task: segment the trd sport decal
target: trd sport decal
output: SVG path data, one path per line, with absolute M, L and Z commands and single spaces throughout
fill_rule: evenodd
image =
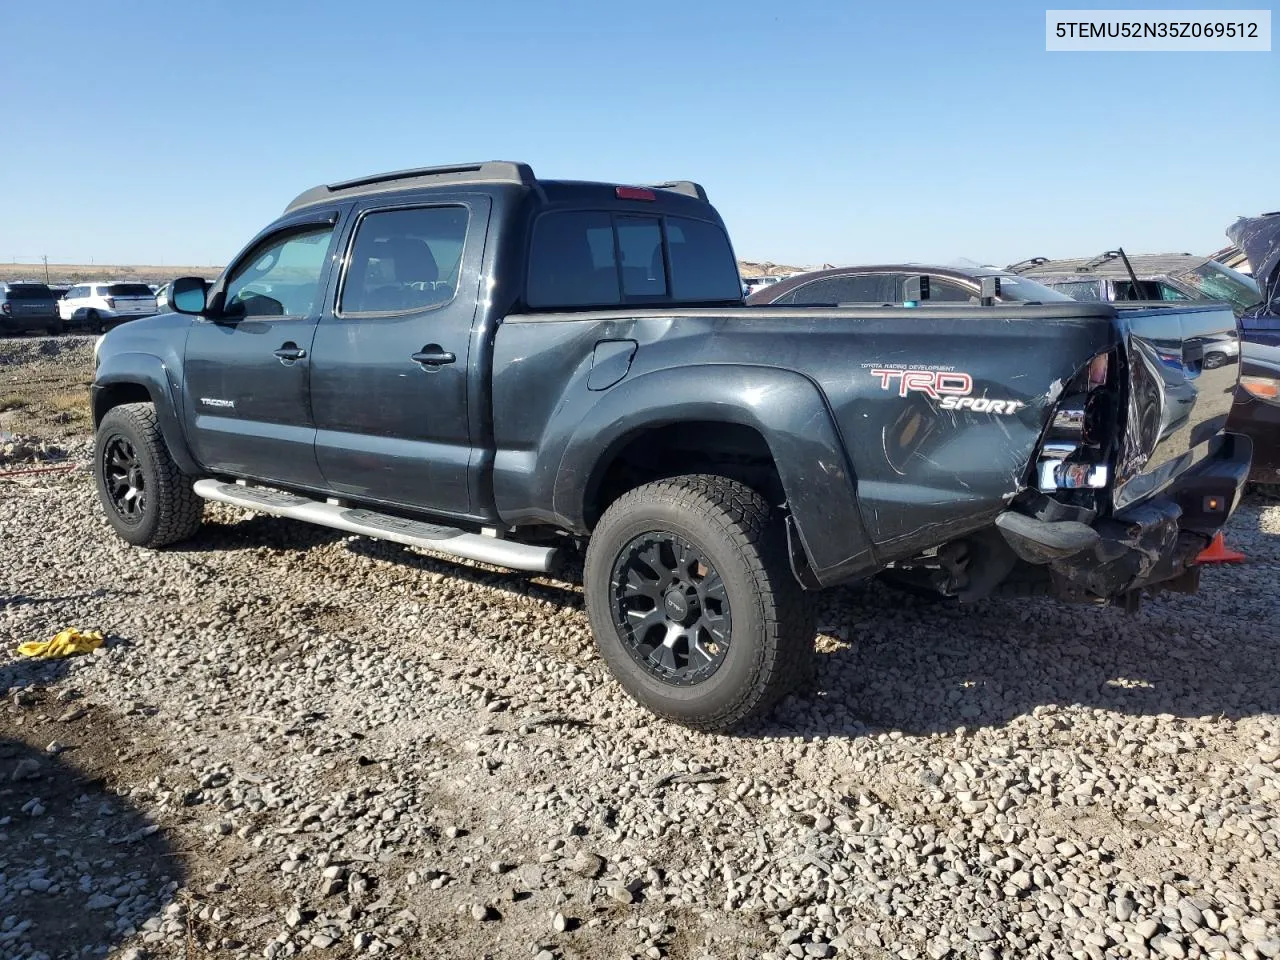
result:
M 1003 415 L 1015 413 L 1025 405 L 1022 401 L 992 399 L 985 397 L 972 397 L 973 379 L 969 374 L 952 370 L 870 368 L 870 374 L 879 379 L 881 388 L 886 391 L 895 390 L 900 397 L 906 397 L 909 393 L 918 392 L 938 401 L 940 408 L 950 410 L 967 410 Z

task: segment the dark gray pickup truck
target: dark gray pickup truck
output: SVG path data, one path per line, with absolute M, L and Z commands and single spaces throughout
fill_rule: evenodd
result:
M 704 729 L 727 729 L 764 712 L 801 676 L 815 639 L 810 591 L 883 573 L 965 600 L 1029 592 L 1132 606 L 1143 592 L 1196 589 L 1196 555 L 1235 509 L 1249 465 L 1249 441 L 1224 432 L 1238 367 L 1205 368 L 1206 351 L 1238 336 L 1232 311 L 1218 304 L 1127 309 L 1082 303 L 878 307 L 744 308 L 731 242 L 701 186 L 683 181 L 644 187 L 537 179 L 526 164 L 498 162 L 406 171 L 317 187 L 302 194 L 210 284 L 191 277 L 174 282 L 170 312 L 118 327 L 99 342 L 92 395 L 98 489 L 109 523 L 130 543 L 153 548 L 194 536 L 207 499 L 510 568 L 542 572 L 583 548 L 585 604 L 602 654 L 628 693 L 661 716 Z

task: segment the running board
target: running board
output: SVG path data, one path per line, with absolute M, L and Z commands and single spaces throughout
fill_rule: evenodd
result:
M 549 572 L 556 558 L 557 548 L 527 544 L 469 532 L 455 528 L 337 504 L 319 501 L 272 488 L 256 487 L 203 478 L 194 484 L 194 492 L 204 499 L 221 502 L 271 515 L 295 519 L 364 536 L 427 549 L 437 553 L 519 570 L 544 573 Z

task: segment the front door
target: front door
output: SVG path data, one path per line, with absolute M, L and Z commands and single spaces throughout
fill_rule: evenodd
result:
M 297 223 L 271 234 L 249 249 L 227 273 L 224 287 L 214 289 L 214 307 L 221 293 L 222 309 L 212 318 L 196 318 L 188 335 L 185 363 L 185 405 L 193 450 L 198 461 L 211 471 L 299 486 L 322 487 L 314 450 L 315 429 L 308 396 L 312 345 L 334 241 L 334 217 L 319 221 Z
M 469 357 L 490 201 L 485 197 L 467 195 L 428 204 L 389 207 L 370 200 L 359 208 L 336 300 L 317 325 L 311 374 L 311 395 L 316 427 L 316 456 L 327 485 L 334 492 L 405 506 L 429 506 L 433 512 L 465 516 L 471 512 L 469 489 L 472 426 L 468 418 Z

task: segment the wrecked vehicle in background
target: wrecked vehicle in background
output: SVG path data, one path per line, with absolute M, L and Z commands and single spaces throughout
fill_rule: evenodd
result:
M 1274 492 L 1280 492 L 1280 211 L 1252 218 L 1241 218 L 1227 230 L 1227 235 L 1247 256 L 1260 290 L 1259 302 L 1240 315 L 1242 343 L 1241 377 L 1228 429 L 1250 436 L 1255 447 L 1250 480 L 1266 485 Z
M 643 186 L 540 179 L 522 162 L 422 168 L 319 186 L 302 193 L 234 259 L 218 280 L 175 279 L 168 312 L 117 327 L 98 343 L 92 392 L 97 491 L 107 520 L 127 543 L 154 548 L 195 536 L 204 498 L 509 568 L 545 572 L 584 547 L 584 601 L 601 654 L 626 691 L 655 714 L 705 730 L 727 730 L 762 714 L 803 677 L 814 648 L 814 611 L 806 593 L 894 569 L 915 571 L 939 592 L 974 601 L 1015 583 L 1068 599 L 1135 605 L 1145 591 L 1196 589 L 1196 557 L 1236 507 L 1249 465 L 1249 440 L 1224 432 L 1238 369 L 1203 364 L 1209 346 L 1235 344 L 1234 316 L 1220 304 L 1124 308 L 1079 302 L 846 307 L 745 307 L 732 245 L 702 186 L 685 181 Z
M 1229 303 L 1238 316 L 1258 302 L 1259 290 L 1254 279 L 1207 257 L 1188 254 L 1126 255 L 1123 250 L 1112 250 L 1090 259 L 1049 260 L 1040 256 L 1009 266 L 1010 271 L 1037 281 L 1077 300 L 1087 302 L 1167 301 L 1221 301 Z

